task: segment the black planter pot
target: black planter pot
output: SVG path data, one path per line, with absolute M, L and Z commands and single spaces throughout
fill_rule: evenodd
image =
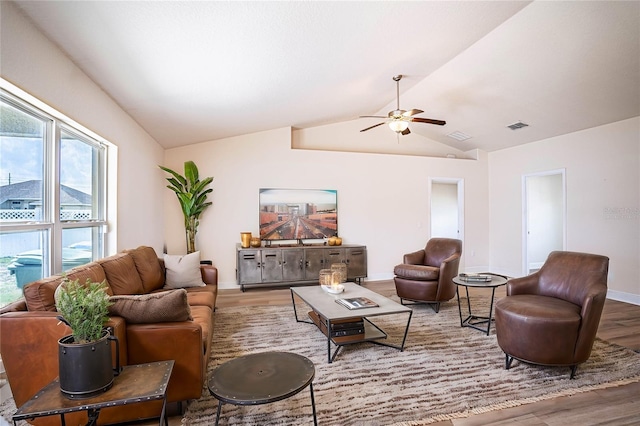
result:
M 115 336 L 111 336 L 106 329 L 102 338 L 94 342 L 83 344 L 74 343 L 73 336 L 69 335 L 59 339 L 59 380 L 61 393 L 65 396 L 73 399 L 90 397 L 107 391 L 113 384 L 114 376 L 119 374 L 120 369 L 119 362 L 119 342 Z M 116 342 L 116 368 L 112 368 L 112 359 L 111 340 Z

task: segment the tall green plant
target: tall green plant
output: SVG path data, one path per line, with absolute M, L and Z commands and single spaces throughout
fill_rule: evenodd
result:
M 111 304 L 106 289 L 106 282 L 91 282 L 88 278 L 86 284 L 80 284 L 77 279 L 72 281 L 65 278 L 56 297 L 56 309 L 61 314 L 59 318 L 71 327 L 75 343 L 87 343 L 99 340 L 103 335 L 103 327 L 108 318 L 108 308 Z
M 195 246 L 195 238 L 199 224 L 199 218 L 202 213 L 213 202 L 207 202 L 207 195 L 213 190 L 206 187 L 213 181 L 213 177 L 208 177 L 200 181 L 198 169 L 193 161 L 186 161 L 184 164 L 184 176 L 166 167 L 158 166 L 164 171 L 171 174 L 173 176 L 166 178 L 169 183 L 168 188 L 175 192 L 181 206 L 184 217 L 185 232 L 187 247 L 187 253 L 192 253 L 196 251 Z

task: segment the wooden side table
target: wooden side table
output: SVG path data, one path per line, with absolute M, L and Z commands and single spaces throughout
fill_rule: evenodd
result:
M 156 400 L 163 400 L 163 404 L 159 424 L 167 426 L 168 422 L 166 418 L 166 391 L 173 367 L 174 360 L 142 364 L 125 366 L 119 376 L 115 377 L 113 386 L 105 392 L 93 397 L 81 399 L 69 399 L 61 393 L 58 378 L 43 388 L 17 410 L 12 419 L 15 425 L 18 420 L 26 420 L 45 416 L 60 415 L 62 426 L 65 426 L 64 414 L 81 411 L 87 411 L 89 418 L 87 425 L 95 425 L 102 408 Z

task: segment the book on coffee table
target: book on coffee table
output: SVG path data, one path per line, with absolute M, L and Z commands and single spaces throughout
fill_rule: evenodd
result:
M 378 304 L 371 300 L 365 297 L 355 297 L 353 298 L 340 298 L 335 300 L 335 302 L 352 310 L 356 309 L 360 309 L 379 306 Z

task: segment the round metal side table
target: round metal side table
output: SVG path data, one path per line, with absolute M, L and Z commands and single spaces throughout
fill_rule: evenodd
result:
M 461 327 L 469 327 L 486 333 L 487 337 L 490 333 L 490 329 L 493 319 L 492 314 L 496 288 L 507 284 L 507 279 L 503 276 L 492 274 L 482 274 L 490 277 L 491 281 L 478 281 L 471 279 L 465 279 L 459 275 L 453 278 L 453 282 L 457 285 L 456 293 L 460 317 Z M 471 309 L 471 305 L 469 295 L 469 287 L 478 288 L 487 288 L 492 290 L 488 316 L 481 316 L 472 314 Z M 469 315 L 464 320 L 462 317 L 462 311 L 460 301 L 459 289 L 461 286 L 465 287 L 468 312 Z M 486 328 L 479 325 L 486 324 Z
M 315 404 L 312 381 L 315 374 L 314 364 L 307 358 L 294 353 L 284 352 L 266 352 L 247 355 L 226 362 L 215 369 L 211 374 L 208 381 L 208 388 L 212 396 L 219 400 L 215 424 L 218 425 L 223 403 L 238 405 L 259 405 L 279 401 L 290 397 L 298 393 L 308 386 L 310 391 L 314 425 L 317 425 Z

